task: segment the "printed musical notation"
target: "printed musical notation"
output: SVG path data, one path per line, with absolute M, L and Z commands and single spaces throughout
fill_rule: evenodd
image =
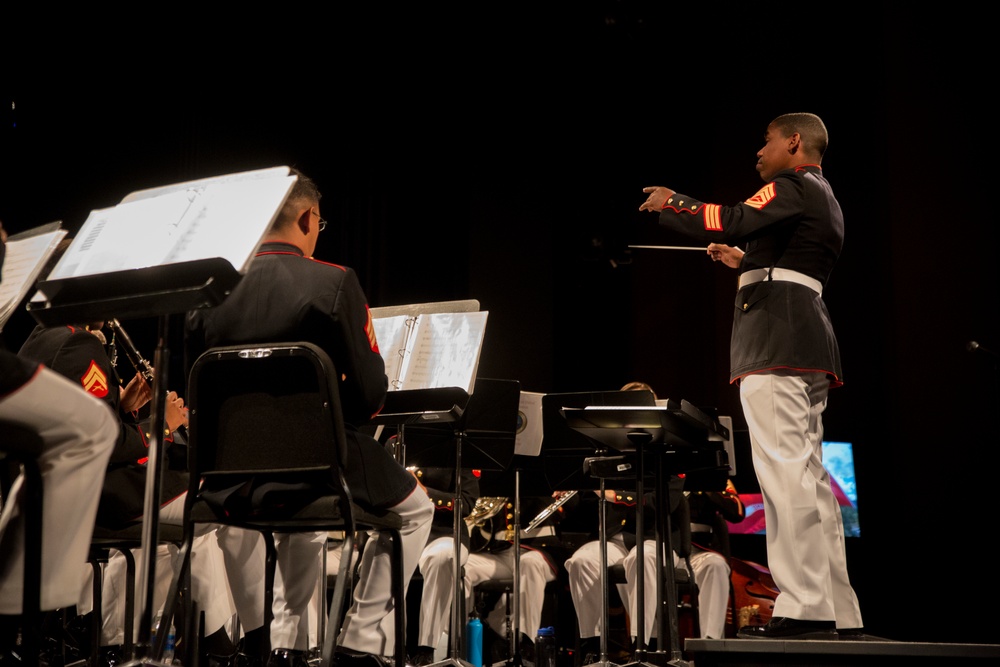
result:
M 380 351 L 385 362 L 390 391 L 447 387 L 459 387 L 472 394 L 489 311 L 466 312 L 401 315 L 373 319 Z

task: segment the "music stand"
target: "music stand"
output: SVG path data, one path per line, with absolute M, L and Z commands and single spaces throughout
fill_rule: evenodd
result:
M 718 421 L 686 401 L 668 401 L 666 405 L 642 408 L 594 406 L 581 408 L 566 408 L 561 411 L 570 427 L 581 431 L 619 451 L 636 452 L 637 530 L 636 551 L 637 555 L 636 592 L 637 662 L 629 664 L 647 665 L 646 656 L 644 621 L 644 564 L 642 513 L 645 471 L 644 454 L 648 451 L 656 457 L 656 499 L 665 498 L 666 457 L 672 456 L 669 473 L 677 473 L 723 466 L 728 470 L 725 449 L 708 435 L 723 439 L 729 438 L 728 430 Z M 669 508 L 656 511 L 656 596 L 661 602 L 657 635 L 662 639 L 669 637 L 670 647 L 669 665 L 685 667 L 689 664 L 682 657 L 679 642 L 675 581 L 673 565 L 666 568 L 663 561 L 672 551 L 670 532 Z
M 600 582 L 602 593 L 602 631 L 600 635 L 600 655 L 597 663 L 603 667 L 615 664 L 608 660 L 607 642 L 609 623 L 609 611 L 606 515 L 606 475 L 587 475 L 590 461 L 607 453 L 606 445 L 585 431 L 572 428 L 562 414 L 564 408 L 582 408 L 588 406 L 621 406 L 650 407 L 655 405 L 655 396 L 649 391 L 618 391 L 579 392 L 547 395 L 542 398 L 544 429 L 544 469 L 549 482 L 556 489 L 592 489 L 596 477 L 599 494 L 599 512 L 598 531 L 601 557 Z
M 164 456 L 160 435 L 164 432 L 169 362 L 169 315 L 219 304 L 242 278 L 263 236 L 274 220 L 297 179 L 284 166 L 181 183 L 128 194 L 117 207 L 93 211 L 50 274 L 38 283 L 37 291 L 25 308 L 44 326 L 129 317 L 158 317 L 158 339 L 154 357 L 155 374 L 152 391 L 141 544 L 145 554 L 140 571 L 140 633 L 134 648 L 138 664 L 160 664 L 168 632 L 158 632 L 154 647 L 151 643 L 152 607 L 155 584 L 156 545 L 159 540 L 159 514 Z M 188 641 L 193 619 L 186 619 Z M 150 248 L 151 241 L 160 242 L 162 247 Z M 172 619 L 166 616 L 162 622 L 168 628 Z
M 464 530 L 461 507 L 462 499 L 462 484 L 460 471 L 464 468 L 484 470 L 504 470 L 513 454 L 520 387 L 519 381 L 477 378 L 474 389 L 463 409 L 457 414 L 448 409 L 441 421 L 431 418 L 426 411 L 407 410 L 399 415 L 399 426 L 408 424 L 397 442 L 402 464 L 426 467 L 440 467 L 440 462 L 452 458 L 455 463 L 454 539 L 452 612 L 449 634 L 449 656 L 444 660 L 432 664 L 470 667 L 471 663 L 460 658 L 462 621 L 459 617 L 461 595 L 465 596 L 462 574 L 460 530 Z M 454 402 L 456 395 L 452 387 L 436 403 L 443 406 Z M 383 411 L 377 418 L 380 423 L 393 423 L 397 418 Z M 432 393 L 421 394 L 421 398 L 433 398 L 433 390 L 413 390 Z M 411 393 L 404 390 L 389 395 Z

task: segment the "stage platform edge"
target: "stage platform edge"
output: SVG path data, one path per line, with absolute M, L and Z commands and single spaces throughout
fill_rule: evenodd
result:
M 965 665 L 1000 664 L 1000 644 L 970 644 L 892 641 L 873 638 L 858 641 L 848 640 L 826 641 L 818 640 L 703 639 L 689 638 L 684 641 L 684 651 L 695 667 L 761 667 L 770 666 L 793 667 L 845 667 L 868 666 L 891 667 L 905 665 L 909 667 L 928 665 Z

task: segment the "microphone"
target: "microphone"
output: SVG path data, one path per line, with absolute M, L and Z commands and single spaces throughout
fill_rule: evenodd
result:
M 975 340 L 967 342 L 966 347 L 967 351 L 972 352 L 980 352 L 988 354 L 995 357 L 1000 357 L 1000 354 L 990 349 L 983 346 Z

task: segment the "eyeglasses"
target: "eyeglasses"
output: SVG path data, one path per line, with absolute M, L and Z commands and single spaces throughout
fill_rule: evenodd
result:
M 318 220 L 318 228 L 320 232 L 324 230 L 327 225 L 327 221 L 318 214 L 314 209 L 310 209 L 311 212 L 317 216 Z

